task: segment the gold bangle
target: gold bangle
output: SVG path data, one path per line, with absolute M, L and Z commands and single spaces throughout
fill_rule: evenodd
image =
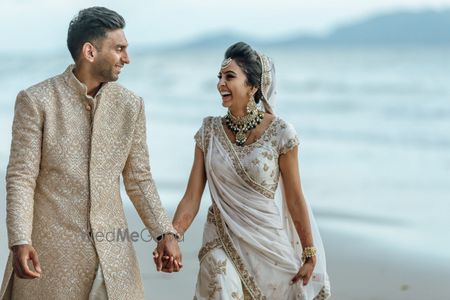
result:
M 303 264 L 309 258 L 315 257 L 317 254 L 317 249 L 314 247 L 305 247 L 303 250 L 301 259 Z

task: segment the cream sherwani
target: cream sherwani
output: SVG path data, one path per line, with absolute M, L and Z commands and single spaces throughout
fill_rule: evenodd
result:
M 120 192 L 119 181 L 122 173 L 127 193 L 153 238 L 165 232 L 175 232 L 161 203 L 150 172 L 148 151 L 146 141 L 145 113 L 143 100 L 117 83 L 104 83 L 94 99 L 86 94 L 86 86 L 80 83 L 73 74 L 73 66 L 69 66 L 65 72 L 20 92 L 17 98 L 12 133 L 11 153 L 7 173 L 7 223 L 9 247 L 26 240 L 37 250 L 43 271 L 41 279 L 27 280 L 20 279 L 13 274 L 11 253 L 6 268 L 0 293 L 0 299 L 87 299 L 93 284 L 98 264 L 102 267 L 108 299 L 144 299 L 144 292 L 134 249 L 130 240 L 108 242 L 104 239 L 89 239 L 89 234 L 102 234 L 127 228 Z

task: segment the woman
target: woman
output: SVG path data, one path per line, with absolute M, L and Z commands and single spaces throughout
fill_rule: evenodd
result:
M 205 185 L 208 180 L 212 201 L 204 229 L 203 244 L 199 254 L 200 264 L 195 299 L 326 299 L 329 295 L 329 285 L 322 243 L 308 206 L 301 191 L 297 153 L 298 138 L 293 127 L 274 115 L 270 104 L 275 93 L 274 66 L 269 58 L 256 52 L 247 44 L 240 42 L 228 48 L 219 73 L 218 90 L 222 98 L 222 105 L 228 109 L 226 117 L 206 117 L 195 137 L 196 145 L 194 161 L 186 192 L 178 206 L 173 223 L 178 233 L 185 233 L 198 211 Z M 279 209 L 275 200 L 278 185 L 282 191 L 283 209 Z

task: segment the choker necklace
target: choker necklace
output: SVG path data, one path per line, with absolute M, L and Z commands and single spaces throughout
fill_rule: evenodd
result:
M 252 110 L 248 111 L 248 114 L 242 117 L 236 117 L 232 115 L 230 111 L 228 111 L 225 117 L 225 121 L 227 126 L 235 135 L 235 140 L 236 145 L 240 146 L 244 146 L 245 143 L 248 137 L 247 134 L 250 130 L 254 129 L 258 124 L 260 124 L 264 117 L 264 111 L 259 111 L 256 107 Z

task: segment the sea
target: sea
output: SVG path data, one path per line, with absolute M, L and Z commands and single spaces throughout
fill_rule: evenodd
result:
M 403 251 L 426 255 L 427 259 L 441 259 L 450 263 L 450 47 L 405 46 L 401 47 L 270 47 L 261 50 L 274 60 L 277 74 L 276 114 L 294 125 L 300 140 L 299 151 L 300 171 L 303 190 L 316 215 L 320 227 L 358 235 L 389 245 Z M 144 98 L 147 118 L 147 134 L 152 172 L 165 207 L 173 211 L 183 195 L 192 164 L 195 144 L 193 137 L 205 116 L 226 114 L 216 87 L 218 73 L 225 49 L 176 49 L 161 51 L 130 48 L 131 63 L 122 70 L 119 82 Z M 3 179 L 8 162 L 15 97 L 20 90 L 64 71 L 71 60 L 68 52 L 55 53 L 25 54 L 6 53 L 0 56 L 0 83 L 2 90 L 0 97 L 0 174 Z M 0 209 L 5 210 L 5 188 L 2 180 Z M 210 200 L 206 190 L 202 207 L 208 206 Z M 124 205 L 130 205 L 124 193 Z

